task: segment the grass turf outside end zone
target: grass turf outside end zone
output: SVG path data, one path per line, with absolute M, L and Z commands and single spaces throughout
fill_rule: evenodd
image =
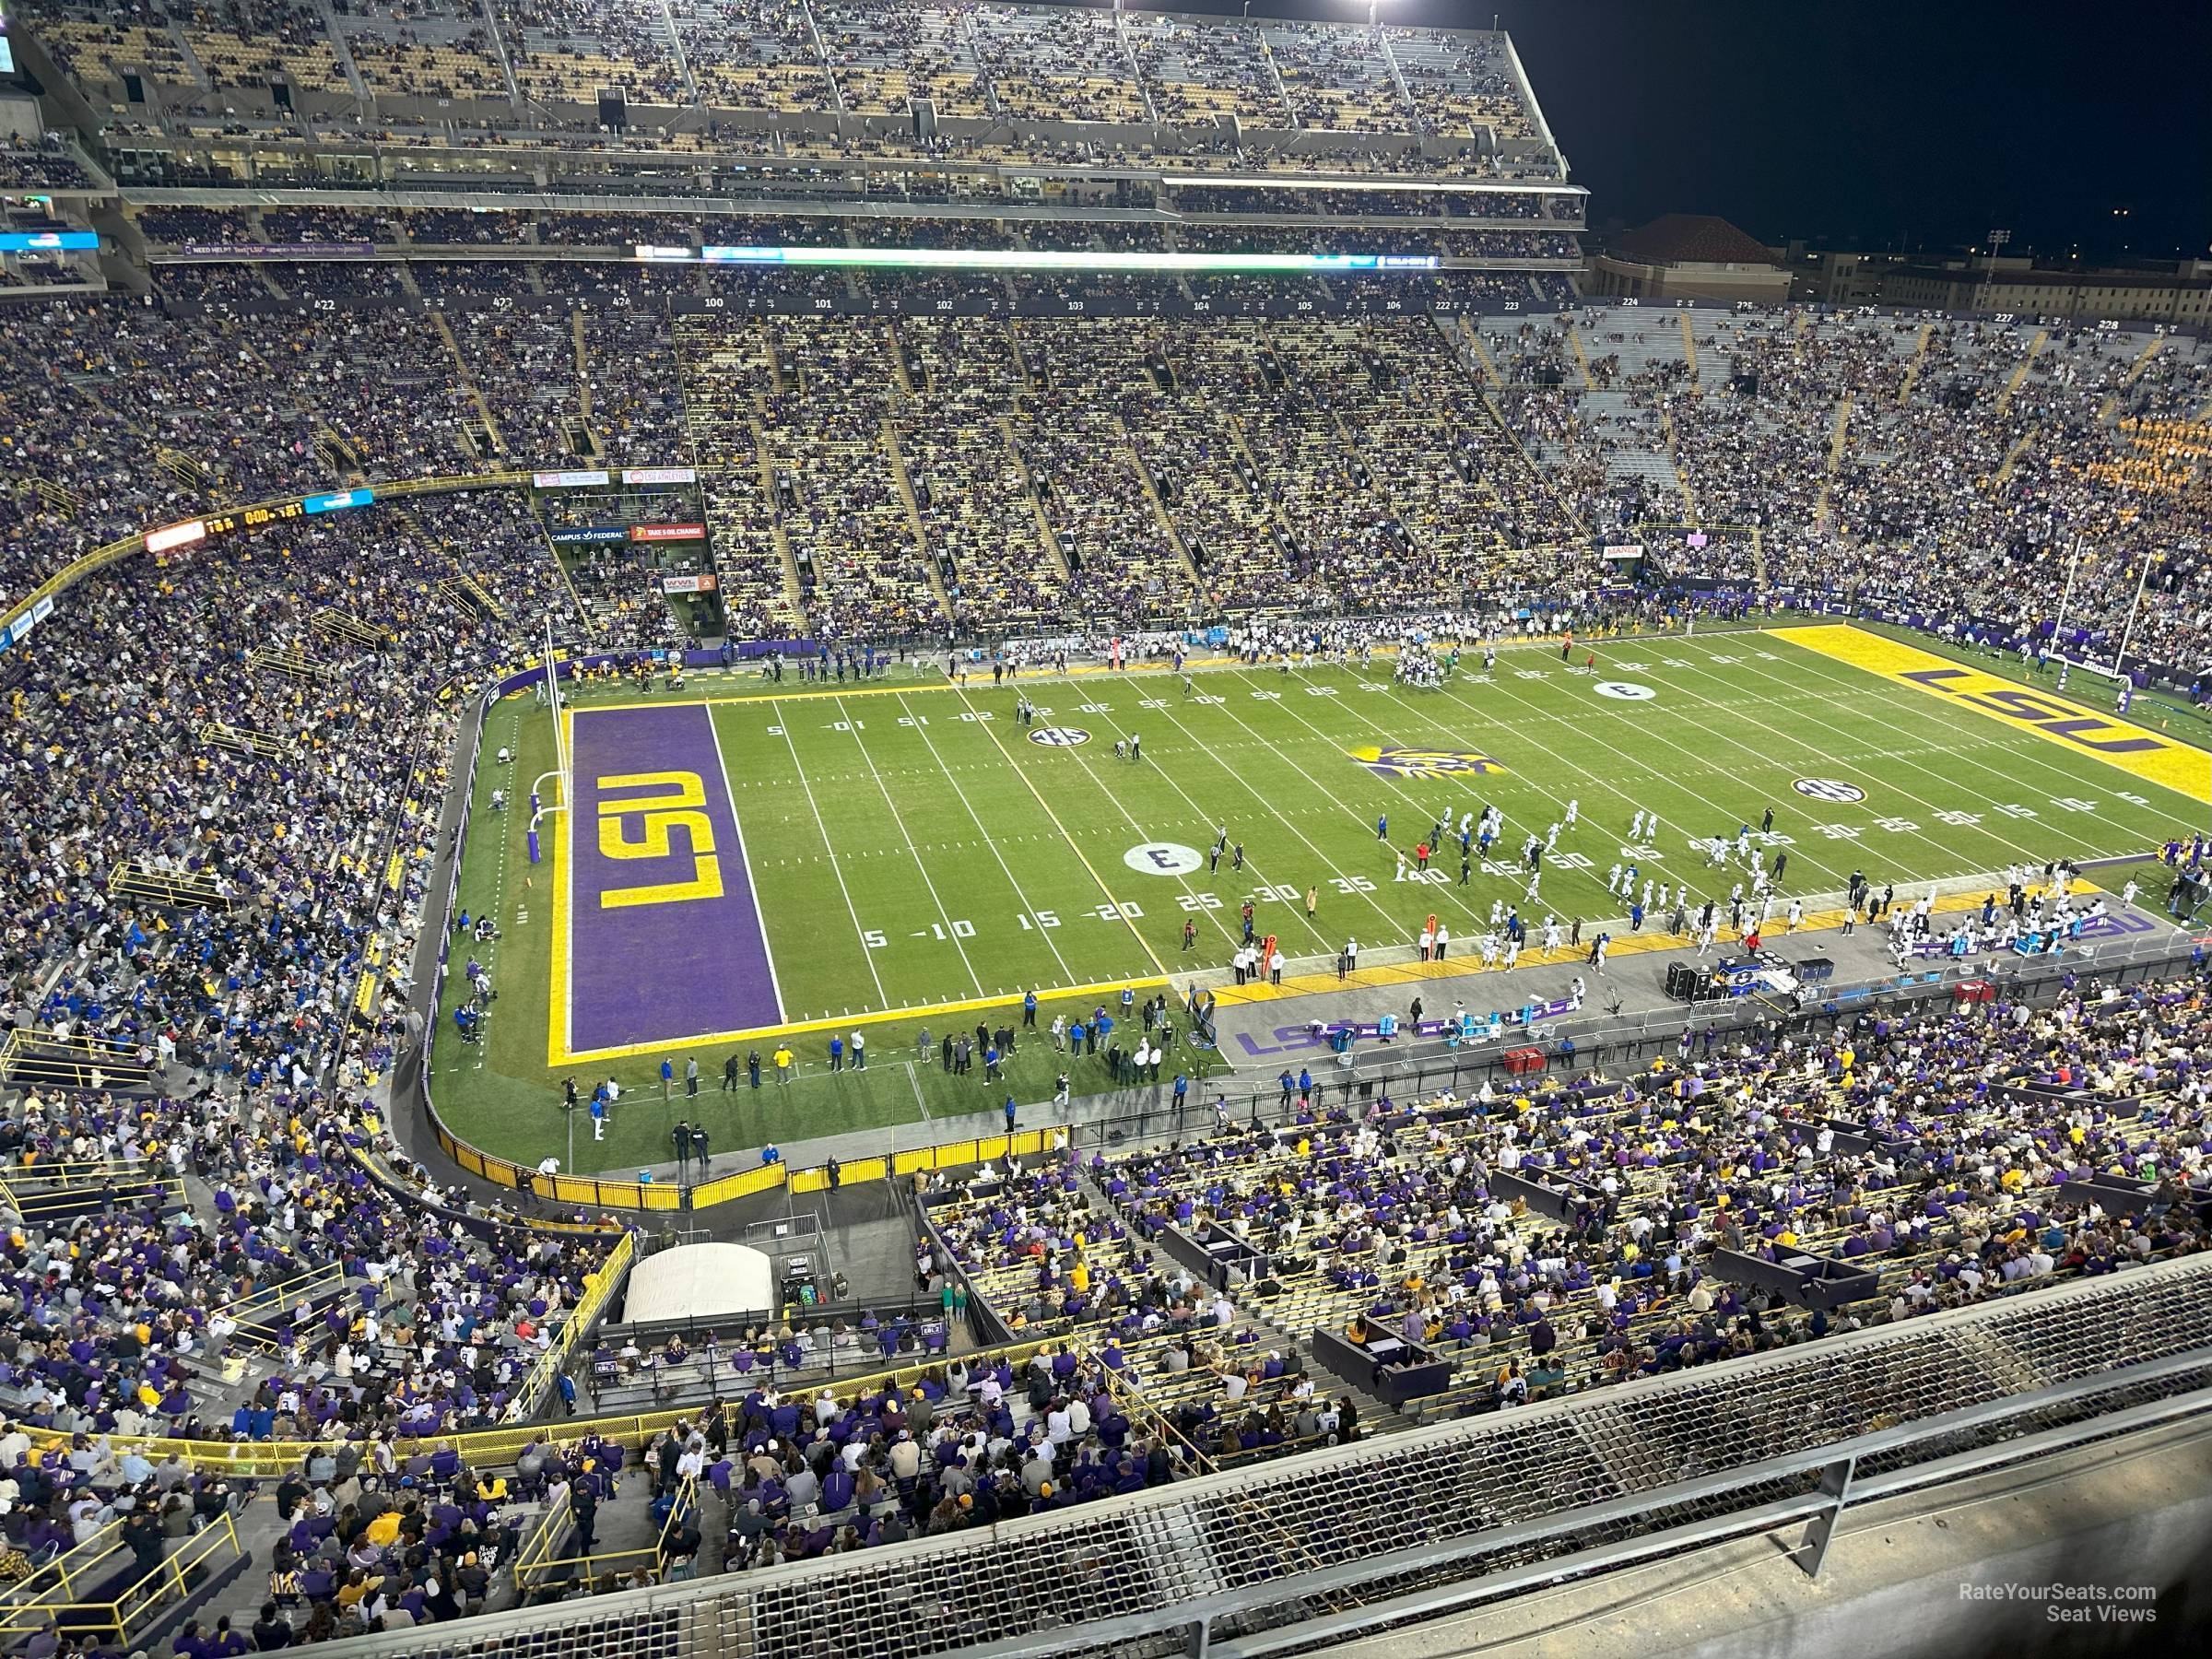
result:
M 1524 886 L 1511 867 L 1524 833 L 1543 834 L 1578 799 L 1580 826 L 1562 832 L 1535 910 L 1596 922 L 1624 910 L 1604 888 L 1609 865 L 1636 859 L 1646 877 L 1725 899 L 1692 839 L 1729 834 L 1774 807 L 1793 891 L 1840 890 L 1853 869 L 1899 884 L 2072 855 L 2139 853 L 2188 819 L 2189 804 L 2100 763 L 1764 635 L 1736 633 L 1599 642 L 1596 674 L 1560 662 L 1557 643 L 1505 647 L 1496 674 L 1427 691 L 1394 686 L 1386 669 L 1206 670 L 1187 701 L 1171 675 L 1028 677 L 1006 688 L 899 687 L 864 698 L 834 685 L 803 696 L 717 698 L 713 703 L 789 1018 L 844 1021 L 891 1008 L 1158 977 L 1151 957 L 1175 971 L 1225 963 L 1244 900 L 1291 958 L 1330 959 L 1348 935 L 1369 947 L 1406 942 L 1433 912 L 1465 947 Z M 702 1111 L 721 1150 L 1046 1098 L 1064 1061 L 1041 1040 L 1021 1044 L 1003 1083 L 912 1063 L 922 1026 L 941 1036 L 946 1018 L 896 1018 L 869 1026 L 869 1072 L 827 1072 L 825 1026 L 794 1041 L 806 1068 L 789 1089 L 719 1095 L 724 1055 L 771 1042 L 677 1046 L 678 1100 L 662 1108 L 657 1053 L 557 1070 L 545 1063 L 547 865 L 527 865 L 522 813 L 484 813 L 490 787 L 521 788 L 551 764 L 550 721 L 525 696 L 493 709 L 483 743 L 518 755 L 510 778 L 482 768 L 461 894 L 473 912 L 490 903 L 505 935 L 487 957 L 500 994 L 483 1045 L 460 1045 L 442 1021 L 432 1082 L 442 1115 L 464 1139 L 524 1162 L 565 1150 L 559 1077 L 616 1076 L 646 1111 L 622 1111 L 602 1147 L 578 1124 L 578 1166 L 616 1171 L 669 1159 L 668 1126 L 688 1110 Z M 1473 811 L 1494 800 L 1509 819 L 1503 853 L 1459 885 L 1457 847 L 1447 848 L 1441 883 L 1396 882 L 1395 860 L 1444 808 Z M 1246 844 L 1245 869 L 1144 871 L 1128 860 L 1152 845 L 1207 850 L 1218 825 Z M 1354 749 L 1486 757 L 1499 769 L 1386 777 Z M 1013 720 L 1018 692 L 1053 712 L 1039 722 L 1092 732 L 1076 747 L 1030 744 Z M 679 1076 L 695 1052 L 712 1105 L 686 1109 Z M 1631 844 L 1625 834 L 1636 808 L 1659 814 L 1659 841 Z M 1134 728 L 1145 738 L 1141 762 L 1114 761 L 1111 739 Z M 1071 1066 L 1077 1094 L 1106 1087 L 1102 1061 Z M 1863 792 L 1858 801 L 1806 796 L 1801 779 Z M 1485 979 L 1453 986 L 1477 1006 Z M 1048 997 L 1040 1028 L 1071 1005 Z

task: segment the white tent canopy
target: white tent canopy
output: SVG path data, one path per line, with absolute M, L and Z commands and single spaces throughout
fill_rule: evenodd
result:
M 735 1243 L 712 1242 L 677 1247 L 648 1256 L 630 1272 L 624 1318 L 626 1324 L 644 1324 L 688 1319 L 710 1322 L 741 1313 L 769 1312 L 779 1307 L 772 1258 L 759 1251 Z

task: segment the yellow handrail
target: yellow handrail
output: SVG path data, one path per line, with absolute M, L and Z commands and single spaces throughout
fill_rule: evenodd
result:
M 621 1235 L 603 1264 L 586 1277 L 584 1290 L 557 1337 L 542 1354 L 517 1393 L 514 1410 L 534 1411 L 550 1393 L 559 1374 L 614 1295 L 635 1255 L 635 1235 L 627 1231 Z
M 40 1180 L 65 1182 L 112 1178 L 133 1181 L 149 1178 L 154 1167 L 148 1159 L 140 1159 L 56 1160 L 24 1164 L 9 1168 L 5 1173 L 12 1177 L 34 1177 Z
M 342 1283 L 346 1274 L 342 1263 L 333 1262 L 278 1284 L 265 1287 L 241 1301 L 229 1315 L 240 1328 L 273 1340 L 278 1334 L 277 1328 L 260 1316 L 283 1308 L 297 1297 L 311 1296 L 335 1281 Z
M 558 1576 L 588 1579 L 606 1573 L 620 1573 L 642 1565 L 658 1583 L 670 1537 L 681 1517 L 697 1507 L 697 1478 L 688 1477 L 678 1487 L 675 1500 L 653 1544 L 582 1556 L 551 1558 L 552 1541 L 559 1535 L 564 1543 L 573 1534 L 573 1513 L 550 1513 L 517 1556 L 512 1571 L 518 1593 L 527 1595 L 538 1589 L 544 1580 Z
M 47 1628 L 47 1619 L 26 1617 L 75 1604 L 80 1585 L 100 1563 L 124 1548 L 121 1519 L 116 1520 L 0 1594 L 0 1644 L 19 1634 L 34 1633 Z
M 67 1603 L 71 1630 L 76 1635 L 92 1634 L 105 1645 L 128 1646 L 135 1633 L 155 1619 L 172 1599 L 181 1601 L 187 1592 L 186 1574 L 226 1547 L 231 1557 L 242 1559 L 245 1553 L 238 1540 L 233 1517 L 226 1511 L 219 1521 L 193 1535 L 148 1573 L 130 1583 L 111 1601 Z M 12 1633 L 13 1626 L 0 1621 L 0 1634 Z M 44 1619 L 28 1630 L 48 1629 Z M 51 1618 L 50 1609 L 40 1608 L 39 1612 Z
M 524 1446 L 535 1441 L 557 1448 L 571 1448 L 588 1436 L 638 1449 L 679 1421 L 695 1420 L 706 1406 L 702 1401 L 657 1412 L 521 1424 L 399 1442 L 395 1449 L 402 1461 L 418 1453 L 450 1447 L 472 1468 L 482 1470 L 511 1465 Z M 229 1475 L 276 1477 L 298 1467 L 310 1446 L 328 1441 L 246 1441 L 109 1437 L 104 1441 L 117 1454 L 134 1448 L 157 1465 L 173 1458 L 194 1468 Z M 956 1357 L 972 1365 L 1005 1361 L 1018 1370 L 1041 1350 L 1065 1347 L 1065 1337 L 1058 1335 L 956 1356 L 941 1356 L 837 1382 L 832 1386 L 841 1395 L 912 1388 L 927 1372 L 939 1371 Z M 66 1450 L 69 1436 L 25 1427 L 34 1441 L 51 1450 Z

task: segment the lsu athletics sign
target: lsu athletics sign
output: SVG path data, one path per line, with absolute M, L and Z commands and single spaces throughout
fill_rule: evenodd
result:
M 1406 779 L 1430 779 L 1505 772 L 1505 767 L 1494 759 L 1479 753 L 1428 748 L 1367 746 L 1350 750 L 1350 757 L 1381 777 Z
M 2138 779 L 2180 791 L 2201 804 L 2212 791 L 2212 755 L 2159 735 L 2135 724 L 2100 714 L 2067 698 L 2029 687 L 1886 638 L 1846 626 L 1826 625 L 1772 630 L 1773 637 L 1826 655 L 2103 761 Z

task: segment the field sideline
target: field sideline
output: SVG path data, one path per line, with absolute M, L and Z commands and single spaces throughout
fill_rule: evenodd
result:
M 1187 700 L 1174 676 L 1143 672 L 952 688 L 927 681 L 763 693 L 751 676 L 725 695 L 644 700 L 658 714 L 616 713 L 640 699 L 586 688 L 570 716 L 582 734 L 696 722 L 743 846 L 748 901 L 727 913 L 759 920 L 778 1016 L 746 1028 L 708 1024 L 719 976 L 684 954 L 732 929 L 681 926 L 683 905 L 662 906 L 657 944 L 620 971 L 621 1019 L 661 1023 L 649 1040 L 565 1057 L 550 1008 L 561 850 L 586 824 L 546 836 L 548 864 L 527 865 L 524 812 L 476 817 L 462 878 L 463 903 L 498 917 L 505 936 L 481 953 L 501 993 L 483 1044 L 461 1045 L 442 1025 L 433 1086 L 452 1126 L 488 1149 L 531 1160 L 559 1147 L 558 1078 L 615 1077 L 657 1096 L 659 1057 L 696 1058 L 712 1093 L 726 1053 L 772 1048 L 767 1031 L 787 1030 L 809 1069 L 789 1091 L 741 1089 L 721 1147 L 812 1135 L 1049 1094 L 1054 1059 L 1042 1043 L 1023 1048 L 1003 1087 L 910 1062 L 922 1024 L 939 1035 L 1029 988 L 1060 1007 L 1116 1002 L 1119 988 L 1227 962 L 1244 901 L 1289 958 L 1331 960 L 1348 935 L 1369 947 L 1406 944 L 1433 912 L 1464 946 L 1487 926 L 1492 901 L 1522 901 L 1519 847 L 1579 800 L 1581 825 L 1561 834 L 1530 916 L 1603 922 L 1626 911 L 1605 888 L 1610 865 L 1635 861 L 1647 877 L 1721 899 L 1741 871 L 1711 881 L 1699 838 L 1730 835 L 1771 806 L 1792 892 L 1840 890 L 1853 869 L 1902 885 L 2051 858 L 2138 853 L 2206 815 L 2182 790 L 2130 772 L 2185 782 L 2208 764 L 2201 750 L 2157 738 L 2150 752 L 2097 753 L 2136 742 L 2085 705 L 2033 694 L 2023 712 L 1949 657 L 1908 682 L 1910 650 L 1857 630 L 1815 629 L 1801 641 L 1907 653 L 1878 675 L 1772 631 L 1600 641 L 1594 674 L 1550 642 L 1503 648 L 1491 678 L 1473 653 L 1456 682 L 1430 690 L 1395 686 L 1386 669 L 1203 669 Z M 496 786 L 522 795 L 551 762 L 551 720 L 525 696 L 491 711 L 476 806 Z M 1507 816 L 1503 842 L 1462 882 L 1455 841 L 1423 883 L 1393 877 L 1436 816 L 1488 803 Z M 610 1170 L 667 1158 L 658 1101 L 593 1150 Z M 862 1076 L 823 1070 L 827 1040 L 866 1018 L 873 1065 Z M 1245 869 L 1206 867 L 1217 825 L 1245 845 Z M 1016 694 L 1027 692 L 1059 741 L 1038 743 L 1016 723 Z M 583 930 L 565 947 L 589 977 L 593 920 L 581 905 Z M 1659 814 L 1657 842 L 1626 839 L 1636 810 Z M 1113 740 L 1141 734 L 1142 760 L 1116 761 Z M 503 746 L 516 758 L 505 775 L 488 759 Z M 658 776 L 651 751 L 624 767 Z

